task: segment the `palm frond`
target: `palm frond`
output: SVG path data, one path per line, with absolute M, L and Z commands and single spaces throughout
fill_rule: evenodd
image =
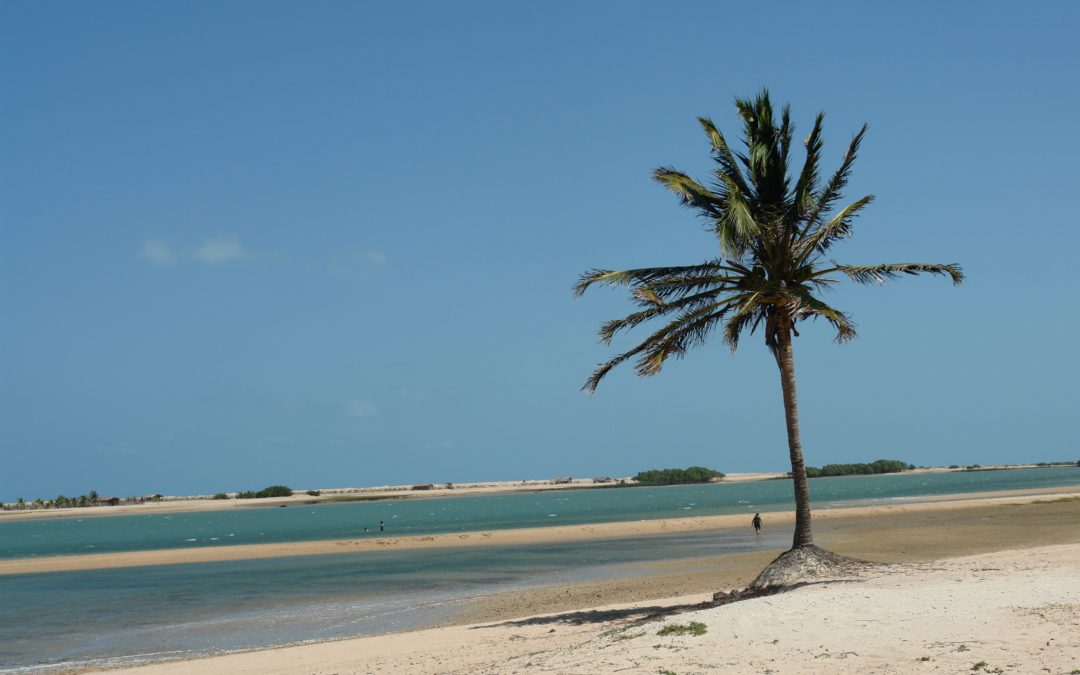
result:
M 809 258 L 815 251 L 824 254 L 836 241 L 850 236 L 853 219 L 861 210 L 874 201 L 874 195 L 867 195 L 844 207 L 828 221 L 817 228 L 805 234 L 801 241 L 796 243 L 797 249 L 795 255 L 796 263 L 800 264 Z
M 749 191 L 746 181 L 739 167 L 739 163 L 723 135 L 716 127 L 712 120 L 706 117 L 698 117 L 699 122 L 709 139 L 712 148 L 714 159 L 721 167 L 717 170 L 719 175 L 726 176 L 730 184 L 735 186 L 740 193 L 746 195 Z
M 847 314 L 828 305 L 805 290 L 796 288 L 790 291 L 797 304 L 793 314 L 795 318 L 820 317 L 828 321 L 837 331 L 835 342 L 842 343 L 854 339 L 856 335 L 855 325 Z
M 699 293 L 703 291 L 731 291 L 744 286 L 741 277 L 722 275 L 671 275 L 634 288 L 632 294 L 638 305 L 647 306 L 674 302 L 692 294 Z
M 671 275 L 694 273 L 712 273 L 733 269 L 716 262 L 711 261 L 704 264 L 681 266 L 629 269 L 616 271 L 599 269 L 590 270 L 581 275 L 571 289 L 575 297 L 581 297 L 589 287 L 596 284 L 612 286 L 625 286 L 637 283 L 648 284 L 650 281 Z
M 752 211 L 752 204 L 729 177 L 721 175 L 726 191 L 724 195 L 724 208 L 716 219 L 715 231 L 719 239 L 722 252 L 740 258 L 749 246 L 749 241 L 761 232 L 760 226 Z
M 714 194 L 705 187 L 685 174 L 667 167 L 661 167 L 654 171 L 653 178 L 678 196 L 684 205 L 699 209 L 708 215 L 716 217 L 722 207 L 722 198 Z
M 613 358 L 597 367 L 591 374 L 584 385 L 582 386 L 582 390 L 590 393 L 594 393 L 599 383 L 613 368 L 635 356 L 646 348 L 646 343 L 642 343 L 636 347 Z
M 643 343 L 646 347 L 636 364 L 636 371 L 639 376 L 651 376 L 660 372 L 665 361 L 672 357 L 681 358 L 692 348 L 704 344 L 713 327 L 730 309 L 731 303 L 717 303 L 711 306 L 707 306 L 685 312 L 655 333 Z
M 791 113 L 789 104 L 785 104 L 782 113 L 782 120 L 779 129 L 780 155 L 780 163 L 786 170 L 794 127 L 791 121 Z
M 723 333 L 723 341 L 728 345 L 732 352 L 736 351 L 741 334 L 746 327 L 759 321 L 764 309 L 758 301 L 761 297 L 761 293 L 754 293 L 746 296 L 737 309 L 726 322 Z
M 794 189 L 788 218 L 789 226 L 793 225 L 799 218 L 813 209 L 814 195 L 818 187 L 819 177 L 818 172 L 822 147 L 823 147 L 822 134 L 824 113 L 819 113 L 815 119 L 814 125 L 810 133 L 804 141 L 806 155 L 802 169 Z
M 963 281 L 964 277 L 961 266 L 957 264 L 896 263 L 860 266 L 846 265 L 835 263 L 835 267 L 828 270 L 822 270 L 821 275 L 833 271 L 840 271 L 857 283 L 868 284 L 874 283 L 883 284 L 885 280 L 898 278 L 902 274 L 915 276 L 924 273 L 950 277 L 955 285 L 959 285 Z
M 850 143 L 840 166 L 827 183 L 815 200 L 814 206 L 807 220 L 805 231 L 809 231 L 821 216 L 829 212 L 835 202 L 842 198 L 842 192 L 846 185 L 855 161 L 859 147 L 868 127 L 865 123 L 855 135 Z
M 665 360 L 670 356 L 683 353 L 693 344 L 703 343 L 706 339 L 710 325 L 721 318 L 727 310 L 726 306 L 719 303 L 713 309 L 707 307 L 691 312 L 687 312 L 651 335 L 635 347 L 598 366 L 583 385 L 582 389 L 590 393 L 594 393 L 600 381 L 616 366 L 644 352 L 637 365 L 637 371 L 640 376 L 652 375 L 660 371 Z
M 751 311 L 744 313 L 736 313 L 731 315 L 726 322 L 723 331 L 723 342 L 728 345 L 729 349 L 734 353 L 737 349 L 742 333 L 752 324 L 756 325 L 761 319 L 761 313 Z M 752 326 L 750 331 L 753 332 Z
M 618 333 L 635 327 L 655 318 L 680 311 L 695 310 L 707 305 L 714 308 L 736 302 L 739 296 L 717 300 L 718 296 L 723 293 L 725 289 L 717 289 L 682 298 L 672 303 L 663 303 L 655 304 L 621 318 L 608 321 L 602 324 L 598 334 L 600 341 L 604 344 L 609 344 Z

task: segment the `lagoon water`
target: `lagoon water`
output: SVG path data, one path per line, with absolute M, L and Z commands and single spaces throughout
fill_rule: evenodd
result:
M 415 628 L 452 616 L 466 599 L 526 585 L 542 585 L 639 573 L 636 563 L 786 546 L 787 532 L 760 538 L 742 530 L 564 544 L 372 552 L 137 568 L 0 576 L 0 673 L 151 661 Z M 742 484 L 572 491 L 272 508 L 238 508 L 216 513 L 75 518 L 0 523 L 0 557 L 10 557 L 353 537 L 385 520 L 389 534 L 402 535 L 773 510 L 791 506 L 791 484 L 784 480 Z M 1048 469 L 816 479 L 810 482 L 815 509 L 868 501 L 919 499 L 931 495 L 1080 484 L 1080 468 Z
M 745 513 L 792 508 L 791 482 L 775 480 L 745 483 L 550 491 L 364 502 L 329 503 L 273 508 L 258 507 L 256 502 L 243 502 L 223 511 L 153 515 L 71 517 L 0 522 L 0 558 L 301 541 L 364 537 L 363 527 L 372 530 L 367 536 L 379 536 L 378 523 L 386 522 L 386 536 L 402 536 L 721 514 Z M 1080 485 L 1080 467 L 822 478 L 809 481 L 814 508 L 827 508 L 840 504 L 869 500 L 915 498 L 934 495 L 1072 485 Z
M 759 538 L 742 531 L 732 532 L 556 544 L 355 553 L 151 567 L 7 576 L 0 577 L 0 673 L 128 664 L 418 628 L 431 625 L 452 616 L 470 598 L 521 587 L 630 575 L 641 571 L 633 563 L 783 547 L 790 537 L 786 532 Z

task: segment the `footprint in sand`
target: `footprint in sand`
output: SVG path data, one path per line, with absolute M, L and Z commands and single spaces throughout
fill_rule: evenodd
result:
M 435 537 L 430 536 L 420 537 L 420 541 L 433 541 Z
M 490 532 L 483 532 L 485 533 L 481 533 L 483 537 L 488 537 L 492 536 Z
M 459 539 L 466 539 L 470 536 L 469 535 L 461 534 L 463 535 L 459 535 Z

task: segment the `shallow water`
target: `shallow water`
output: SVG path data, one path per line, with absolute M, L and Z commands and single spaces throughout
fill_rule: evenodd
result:
M 757 537 L 750 532 L 723 532 L 559 544 L 374 552 L 0 577 L 0 673 L 7 669 L 47 669 L 143 662 L 411 629 L 432 625 L 455 614 L 466 599 L 514 588 L 631 575 L 641 571 L 634 563 L 783 547 L 788 533 Z

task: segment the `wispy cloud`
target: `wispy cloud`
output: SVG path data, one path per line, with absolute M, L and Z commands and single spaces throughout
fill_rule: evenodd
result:
M 164 242 L 159 240 L 147 240 L 143 244 L 138 253 L 139 258 L 149 263 L 157 265 L 167 265 L 176 263 L 178 256 L 171 246 Z
M 384 252 L 372 249 L 359 249 L 341 253 L 332 258 L 327 267 L 327 271 L 332 275 L 343 278 L 348 278 L 371 272 L 388 263 L 388 257 Z
M 345 411 L 348 416 L 358 418 L 364 418 L 373 416 L 377 414 L 377 409 L 375 405 L 372 401 L 365 399 L 350 400 L 345 407 Z
M 206 264 L 219 265 L 230 261 L 248 258 L 250 254 L 237 239 L 229 237 L 206 240 L 198 247 L 194 251 L 192 255 L 194 260 Z
M 153 265 L 170 265 L 182 263 L 196 263 L 210 265 L 219 265 L 252 257 L 253 253 L 249 250 L 235 237 L 218 237 L 204 240 L 196 246 L 178 246 L 159 239 L 151 239 L 144 241 L 138 253 L 138 258 Z

